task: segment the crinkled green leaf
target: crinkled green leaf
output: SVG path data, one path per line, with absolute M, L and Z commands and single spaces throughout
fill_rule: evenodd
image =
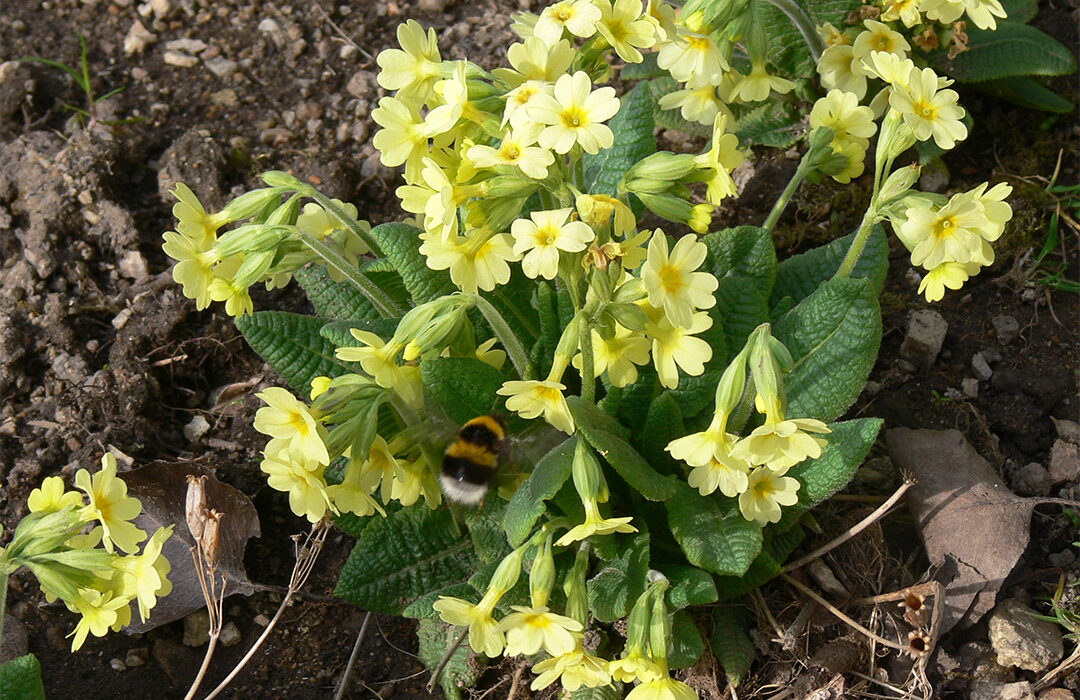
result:
M 1007 19 L 1014 22 L 1019 22 L 1026 23 L 1035 17 L 1038 11 L 1038 4 L 1037 0 L 1002 0 L 1001 3 L 1007 14 Z
M 883 421 L 877 418 L 863 418 L 830 424 L 831 433 L 824 436 L 828 443 L 818 458 L 807 460 L 790 469 L 786 475 L 798 479 L 801 485 L 798 493 L 799 499 L 797 504 L 783 508 L 783 519 L 774 527 L 784 529 L 796 523 L 801 515 L 845 487 L 852 479 L 874 443 Z
M 787 415 L 792 418 L 809 417 L 830 421 L 843 414 L 854 402 L 863 389 L 876 359 L 882 332 L 878 292 L 867 279 L 837 278 L 828 281 L 776 322 L 773 333 L 791 352 L 795 368 L 783 379 L 788 401 Z
M 609 427 L 614 421 L 594 405 L 572 395 L 566 399 L 578 430 L 588 442 L 635 491 L 648 500 L 661 501 L 671 497 L 675 492 L 677 481 L 672 477 L 663 475 L 653 469 L 633 447 Z
M 737 133 L 741 141 L 756 145 L 777 148 L 787 148 L 801 139 L 807 128 L 803 121 L 803 117 L 795 107 L 787 102 L 777 100 L 767 102 L 753 109 L 737 119 Z
M 580 688 L 569 694 L 570 700 L 620 700 L 624 697 L 623 692 L 623 684 L 614 680 L 611 684 L 592 688 Z
M 570 476 L 577 437 L 571 437 L 554 448 L 538 461 L 527 479 L 520 485 L 507 506 L 503 516 L 503 526 L 511 545 L 515 547 L 520 546 L 532 533 L 537 521 L 545 510 L 545 502 L 555 496 Z
M 337 320 L 360 319 L 380 319 L 381 315 L 364 295 L 352 285 L 347 282 L 339 282 L 332 280 L 326 267 L 319 264 L 312 264 L 295 271 L 294 276 L 315 308 L 317 315 L 327 319 Z M 390 278 L 388 273 L 384 272 L 377 275 L 368 271 L 366 275 L 387 291 L 379 282 L 386 283 Z M 403 293 L 405 288 L 400 285 L 400 276 L 398 278 L 400 288 Z M 405 298 L 398 299 L 404 304 Z
M 718 576 L 715 580 L 720 601 L 728 600 L 746 594 L 782 573 L 782 565 L 796 546 L 800 543 L 804 535 L 801 527 L 793 527 L 783 531 L 777 531 L 771 527 L 766 529 L 763 549 L 742 576 Z
M 681 483 L 674 496 L 665 503 L 669 525 L 673 535 L 691 564 L 716 574 L 736 576 L 743 575 L 761 550 L 763 542 L 762 527 L 755 522 L 746 520 L 740 513 L 735 500 L 717 495 L 701 496 L 699 492 Z
M 653 52 L 643 54 L 643 60 L 638 63 L 628 63 L 621 68 L 619 72 L 620 77 L 624 80 L 643 80 L 667 75 L 667 71 L 659 68 L 657 64 L 658 53 Z
M 511 552 L 502 524 L 507 502 L 495 494 L 488 494 L 480 508 L 470 510 L 466 516 L 465 521 L 478 559 L 485 564 L 500 560 Z
M 0 666 L 0 698 L 15 700 L 46 700 L 42 683 L 40 663 L 32 653 L 11 659 Z
M 448 700 L 459 700 L 463 697 L 462 690 L 473 687 L 483 671 L 486 661 L 486 657 L 476 655 L 466 643 L 461 645 L 451 656 L 442 671 L 439 682 Z M 433 619 L 421 619 L 417 632 L 419 641 L 418 658 L 429 671 L 434 671 L 451 645 L 455 642 L 461 631 L 457 628 Z
M 785 260 L 779 264 L 770 302 L 774 317 L 777 316 L 778 304 L 786 298 L 790 298 L 790 308 L 811 294 L 826 280 L 835 274 L 854 238 L 853 233 Z M 881 293 L 888 270 L 888 243 L 886 234 L 879 224 L 872 229 L 863 252 L 850 277 L 870 279 L 877 295 Z
M 714 630 L 710 638 L 711 649 L 719 661 L 731 685 L 736 688 L 749 671 L 755 655 L 755 649 L 749 634 L 751 620 L 744 607 L 722 606 L 714 609 L 713 614 Z
M 671 621 L 671 642 L 668 652 L 668 662 L 671 669 L 675 670 L 689 668 L 696 663 L 705 649 L 705 645 L 698 628 L 693 619 L 686 610 L 674 612 Z
M 618 545 L 614 556 L 599 563 L 599 568 L 591 579 L 587 580 L 587 591 L 590 611 L 601 622 L 612 622 L 626 616 L 637 599 L 645 590 L 650 548 L 650 538 L 648 532 L 640 532 L 635 535 L 619 538 Z
M 445 270 L 436 271 L 427 266 L 425 257 L 420 253 L 420 229 L 401 223 L 385 223 L 374 227 L 371 231 L 372 237 L 399 274 L 415 304 L 421 304 L 458 291 L 450 279 L 449 273 Z
M 978 83 L 976 87 L 981 91 L 995 97 L 1007 100 L 1022 107 L 1056 113 L 1069 113 L 1076 107 L 1073 103 L 1028 77 L 1015 76 L 1012 77 Z
M 478 566 L 472 543 L 461 531 L 448 509 L 432 510 L 417 504 L 384 517 L 372 519 L 361 533 L 341 572 L 334 594 L 370 611 L 387 614 L 399 614 L 413 601 L 422 595 L 447 589 L 465 580 Z
M 678 565 L 664 566 L 662 573 L 668 578 L 671 585 L 666 594 L 666 601 L 669 609 L 676 610 L 691 606 L 704 605 L 717 601 L 717 591 L 712 575 L 701 569 L 692 566 Z
M 1077 61 L 1070 50 L 1040 30 L 1020 22 L 999 19 L 996 30 L 982 29 L 969 25 L 968 34 L 968 49 L 951 60 L 939 54 L 934 67 L 959 81 L 966 82 L 977 82 L 1019 76 L 1051 76 L 1071 74 L 1077 70 Z
M 282 375 L 296 392 L 306 395 L 310 390 L 311 380 L 319 376 L 335 377 L 344 374 L 357 371 L 357 366 L 336 359 L 334 353 L 336 346 L 319 334 L 326 322 L 323 318 L 278 311 L 261 311 L 236 318 L 235 324 L 253 350 Z
M 709 234 L 702 239 L 709 249 L 709 255 L 703 267 L 717 277 L 719 284 L 716 294 L 717 303 L 714 313 L 723 329 L 728 349 L 733 352 L 740 350 L 751 332 L 759 325 L 769 320 L 768 299 L 776 278 L 778 269 L 775 251 L 770 235 L 763 227 L 741 226 Z
M 665 449 L 668 443 L 686 434 L 681 412 L 677 403 L 670 392 L 665 392 L 652 402 L 649 408 L 644 429 L 638 441 L 641 453 L 653 468 L 663 474 L 677 473 L 678 464 Z
M 618 185 L 627 169 L 656 150 L 656 143 L 653 134 L 653 101 L 647 85 L 640 84 L 621 97 L 620 111 L 607 123 L 614 135 L 614 145 L 610 148 L 601 150 L 595 155 L 585 155 L 583 159 L 585 174 L 585 186 L 588 193 L 616 195 Z
M 799 32 L 788 18 L 777 7 L 765 2 L 760 2 L 755 4 L 756 18 L 766 29 L 769 62 L 788 77 L 812 78 L 816 77 L 816 67 L 806 43 Z M 843 29 L 848 14 L 859 7 L 859 3 L 851 0 L 813 0 L 813 2 L 800 3 L 809 14 L 815 27 L 820 26 L 827 21 Z
M 449 418 L 458 424 L 462 424 L 478 416 L 490 413 L 495 407 L 499 398 L 495 392 L 501 387 L 505 379 L 501 373 L 493 367 L 475 358 L 461 357 L 442 357 L 420 362 L 425 399 L 435 402 Z
M 351 332 L 354 329 L 371 332 L 375 334 L 384 340 L 389 340 L 395 332 L 399 319 L 380 319 L 358 319 L 342 321 L 330 321 L 325 323 L 319 331 L 321 336 L 332 343 L 336 347 L 365 347 L 366 345 L 354 337 Z

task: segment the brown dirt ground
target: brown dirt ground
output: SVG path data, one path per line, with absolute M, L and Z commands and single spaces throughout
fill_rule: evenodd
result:
M 373 223 L 396 217 L 394 174 L 379 165 L 369 142 L 374 126 L 368 115 L 379 94 L 371 55 L 392 44 L 395 25 L 411 16 L 439 29 L 444 56 L 496 63 L 510 36 L 502 2 L 374 0 L 318 10 L 312 3 L 187 0 L 7 0 L 0 5 L 0 62 L 34 55 L 77 62 L 79 31 L 87 37 L 96 89 L 127 88 L 99 106 L 102 119 L 141 118 L 136 124 L 84 131 L 60 107 L 83 97 L 55 71 L 27 64 L 0 69 L 0 473 L 0 520 L 8 531 L 25 512 L 25 497 L 44 477 L 96 464 L 105 445 L 115 447 L 139 463 L 196 459 L 255 499 L 264 535 L 248 547 L 249 578 L 270 587 L 285 585 L 292 563 L 288 536 L 303 529 L 279 494 L 267 490 L 256 465 L 260 439 L 249 426 L 258 402 L 248 393 L 227 411 L 209 412 L 216 388 L 258 377 L 276 379 L 217 309 L 198 313 L 170 282 L 159 234 L 171 226 L 167 189 L 182 179 L 211 207 L 255 183 L 263 169 L 290 169 L 334 196 L 350 199 Z M 1017 469 L 1033 461 L 1046 465 L 1055 434 L 1050 418 L 1078 417 L 1078 296 L 1037 286 L 1029 255 L 1045 238 L 1051 200 L 1041 191 L 1063 152 L 1058 183 L 1078 182 L 1075 115 L 1052 119 L 995 102 L 967 89 L 961 99 L 976 115 L 973 136 L 949 158 L 952 191 L 989 179 L 1013 183 L 1016 218 L 999 249 L 999 263 L 935 307 L 950 322 L 944 352 L 929 372 L 913 372 L 896 358 L 910 311 L 927 307 L 917 296 L 897 245 L 883 300 L 885 336 L 872 384 L 852 414 L 883 416 L 888 427 L 958 427 L 1011 483 Z M 28 573 L 13 575 L 9 624 L 22 623 L 42 664 L 49 697 L 66 697 L 76 687 L 82 697 L 181 697 L 203 654 L 181 644 L 182 623 L 172 623 L 138 637 L 93 638 L 73 656 L 64 637 L 75 621 L 62 607 L 46 605 Z M 326 697 L 332 694 L 364 614 L 328 597 L 350 544 L 341 534 L 332 536 L 308 591 L 287 613 L 272 640 L 225 693 L 226 697 Z M 412 622 L 381 617 L 366 638 L 348 697 L 426 697 Z M 779 226 L 792 251 L 801 250 L 855 226 L 869 185 L 861 181 L 850 196 L 829 185 L 805 187 Z M 1064 556 L 1077 535 L 1059 507 L 1044 506 L 1034 519 L 1032 544 L 1018 572 L 1052 572 L 1005 585 L 1007 594 L 1039 599 L 1057 579 L 1051 556 L 1075 581 L 1080 565 Z M 834 565 L 858 567 L 860 555 L 884 557 L 897 566 L 881 584 L 888 591 L 916 580 L 926 568 L 911 523 L 900 513 L 888 519 L 868 547 L 854 548 Z M 272 615 L 282 594 L 272 590 L 228 601 L 226 616 L 240 627 L 243 643 L 219 651 L 205 689 L 221 678 L 260 632 L 254 617 Z M 722 222 L 757 223 L 794 164 L 771 154 L 746 195 L 728 209 Z M 759 684 L 791 682 L 813 650 L 789 659 L 774 651 L 746 683 L 741 698 Z M 976 351 L 1000 350 L 993 376 L 972 399 L 956 393 Z M 1070 7 L 1050 2 L 1036 23 L 1070 46 L 1077 45 Z M 863 505 L 837 501 L 819 514 L 827 537 L 866 513 Z M 996 314 L 1012 315 L 1022 328 L 1018 340 L 1001 346 L 989 323 Z M 856 482 L 853 493 L 885 494 L 891 487 L 881 448 L 872 464 L 888 476 Z M 794 616 L 796 598 L 780 585 L 765 591 L 782 622 Z M 1063 227 L 1066 273 L 1077 279 L 1079 238 Z M 282 292 L 257 297 L 257 307 L 304 309 L 294 294 Z M 123 43 L 137 20 L 155 37 L 142 50 L 127 52 Z M 211 431 L 194 443 L 181 430 L 198 414 L 210 420 Z M 807 644 L 830 641 L 845 631 L 824 620 Z M 937 678 L 945 696 L 964 697 L 960 676 Z M 946 643 L 985 641 L 985 626 Z M 1077 499 L 1077 484 L 1066 484 L 1051 495 Z M 1061 80 L 1056 87 L 1076 101 L 1075 81 Z M 543 5 L 537 0 L 517 0 L 515 10 Z M 484 677 L 489 686 L 500 681 L 501 668 Z

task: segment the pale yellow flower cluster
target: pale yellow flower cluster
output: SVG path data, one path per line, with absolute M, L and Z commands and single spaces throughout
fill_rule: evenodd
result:
M 72 633 L 72 651 L 78 650 L 89 635 L 100 637 L 129 625 L 132 618 L 131 603 L 135 604 L 144 623 L 158 599 L 172 592 L 172 584 L 167 577 L 172 566 L 162 553 L 164 543 L 171 536 L 172 526 L 157 529 L 150 537 L 131 521 L 142 511 L 141 502 L 127 495 L 127 486 L 116 473 L 117 465 L 114 455 L 105 453 L 100 470 L 92 475 L 85 468 L 77 471 L 75 481 L 79 491 L 66 491 L 61 477 L 47 477 L 39 488 L 32 490 L 27 502 L 30 513 L 19 525 L 12 540 L 6 548 L 0 548 L 0 566 L 6 573 L 25 565 L 38 579 L 48 601 L 61 599 L 67 607 L 82 616 Z M 87 534 L 80 534 L 87 523 L 95 523 Z M 140 554 L 138 544 L 145 541 Z

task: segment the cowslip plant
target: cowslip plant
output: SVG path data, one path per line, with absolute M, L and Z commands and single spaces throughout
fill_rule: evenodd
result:
M 380 127 L 373 140 L 386 166 L 402 166 L 405 183 L 397 190 L 407 221 L 370 226 L 354 208 L 281 171 L 264 173 L 265 184 L 209 214 L 188 187 L 176 186 L 176 230 L 165 233 L 165 251 L 177 261 L 173 276 L 200 309 L 221 301 L 249 342 L 306 401 L 284 388 L 265 389 L 254 427 L 268 437 L 261 466 L 273 488 L 287 493 L 292 511 L 316 524 L 330 517 L 358 540 L 339 580 L 336 593 L 372 611 L 421 618 L 421 656 L 434 666 L 448 644 L 435 619 L 461 628 L 477 658 L 524 655 L 535 661 L 534 689 L 560 683 L 565 690 L 635 683 L 630 698 L 695 697 L 671 672 L 694 664 L 706 645 L 687 607 L 736 598 L 775 576 L 803 536 L 800 517 L 850 481 L 881 428 L 878 419 L 837 420 L 859 396 L 874 363 L 882 334 L 878 300 L 887 267 L 886 221 L 926 274 L 920 292 L 933 302 L 993 260 L 992 244 L 1011 215 L 1004 184 L 945 197 L 912 190 L 921 168 L 897 162 L 918 141 L 949 149 L 968 134 L 948 79 L 891 52 L 871 50 L 860 66 L 884 86 L 879 113 L 859 104 L 860 94 L 834 87 L 812 107 L 803 160 L 764 224 L 709 232 L 713 211 L 737 191 L 731 173 L 747 156 L 739 112 L 794 87 L 772 71 L 755 3 L 687 5 L 680 14 L 662 2 L 562 0 L 537 15 L 520 15 L 506 66 L 489 72 L 467 61 L 442 61 L 435 33 L 410 20 L 397 31 L 400 47 L 379 54 L 379 85 L 391 91 L 371 114 Z M 802 181 L 830 177 L 843 184 L 860 175 L 874 135 L 873 192 L 858 230 L 780 262 L 770 234 Z M 439 466 L 452 435 L 438 432 L 440 421 L 460 425 L 495 410 L 522 442 L 479 507 L 443 503 Z M 658 152 L 654 132 L 660 115 L 675 111 L 709 126 L 709 144 L 699 153 Z M 296 277 L 318 315 L 253 310 L 249 289 L 258 282 L 278 288 Z M 733 680 L 745 655 L 737 615 L 716 614 L 713 647 Z M 454 696 L 480 669 L 457 652 L 449 659 L 443 687 Z M 651 62 L 678 91 L 654 89 L 654 78 L 629 86 L 634 66 Z M 622 61 L 623 92 L 603 85 Z M 529 439 L 545 447 L 534 460 L 527 450 Z M 626 618 L 625 643 L 614 630 Z
M 170 563 L 161 550 L 172 533 L 172 526 L 160 527 L 150 536 L 132 522 L 142 509 L 140 500 L 127 495 L 127 486 L 116 473 L 117 463 L 113 454 L 105 453 L 100 470 L 92 475 L 85 469 L 78 470 L 74 479 L 78 490 L 67 491 L 60 476 L 47 477 L 27 498 L 29 513 L 18 523 L 6 547 L 0 548 L 0 626 L 5 605 L 8 576 L 24 566 L 36 577 L 49 603 L 59 599 L 69 610 L 82 616 L 70 635 L 73 653 L 81 647 L 89 635 L 100 637 L 131 624 L 133 604 L 144 623 L 158 599 L 171 593 Z M 12 697 L 44 697 L 37 660 L 31 655 L 10 661 L 0 667 L 0 686 Z

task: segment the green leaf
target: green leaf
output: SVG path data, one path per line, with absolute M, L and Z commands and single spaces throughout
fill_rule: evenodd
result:
M 464 537 L 448 509 L 430 510 L 421 504 L 370 521 L 360 535 L 341 572 L 334 594 L 350 601 L 369 611 L 387 614 L 400 614 L 410 602 L 425 594 L 444 590 L 465 580 L 478 566 L 471 541 Z
M 326 266 L 313 264 L 295 271 L 294 276 L 315 308 L 317 315 L 327 319 L 338 320 L 361 319 L 379 319 L 381 315 L 368 299 L 350 283 L 332 281 Z
M 614 556 L 602 563 L 600 569 L 587 583 L 589 609 L 596 618 L 603 622 L 612 622 L 628 615 L 632 606 L 645 589 L 648 568 L 650 547 L 650 538 L 648 532 L 641 532 L 635 535 L 619 538 L 618 547 Z
M 1004 99 L 1026 108 L 1058 113 L 1069 113 L 1076 107 L 1073 103 L 1028 77 L 1017 76 L 998 80 L 982 82 L 975 85 L 979 90 L 998 98 Z
M 865 385 L 876 358 L 882 331 L 878 292 L 867 279 L 835 278 L 826 282 L 797 306 L 777 321 L 773 333 L 792 354 L 795 368 L 783 379 L 788 401 L 787 416 L 792 417 L 814 417 L 828 422 L 843 414 L 858 397 Z
M 455 423 L 462 424 L 480 415 L 491 413 L 499 398 L 495 392 L 502 386 L 504 379 L 503 374 L 491 366 L 475 358 L 461 357 L 439 358 L 420 362 L 425 399 L 433 400 Z
M 761 2 L 755 5 L 756 19 L 766 29 L 769 63 L 792 76 L 804 78 L 814 78 L 816 74 L 816 67 L 806 43 L 799 32 L 789 19 L 778 9 L 769 3 Z M 849 13 L 860 5 L 849 0 L 813 0 L 813 2 L 800 3 L 810 16 L 816 27 L 828 22 L 842 28 Z
M 536 286 L 533 304 L 536 316 L 539 320 L 539 334 L 531 352 L 531 357 L 534 367 L 541 376 L 545 376 L 550 369 L 552 357 L 558 344 L 562 329 L 559 320 L 557 295 L 552 283 L 538 280 Z
M 588 442 L 635 491 L 648 500 L 661 501 L 674 496 L 677 481 L 672 477 L 663 475 L 653 469 L 633 447 L 609 427 L 614 421 L 594 405 L 574 396 L 569 396 L 567 402 L 578 430 Z
M 665 449 L 668 443 L 686 434 L 681 412 L 677 403 L 670 392 L 664 391 L 649 407 L 644 429 L 641 433 L 639 441 L 641 453 L 652 467 L 662 474 L 677 473 L 678 464 Z
M 714 274 L 720 282 L 716 294 L 717 304 L 714 311 L 723 329 L 728 348 L 735 352 L 742 348 L 751 332 L 759 325 L 769 320 L 768 299 L 775 282 L 778 269 L 775 251 L 770 234 L 762 227 L 740 226 L 709 234 L 702 239 L 709 249 L 709 255 L 703 268 Z
M 668 654 L 668 662 L 671 669 L 675 670 L 689 668 L 696 663 L 705 649 L 705 644 L 698 628 L 689 613 L 684 610 L 673 613 L 671 624 L 671 642 Z
M 722 601 L 741 596 L 759 587 L 782 572 L 782 564 L 801 540 L 804 534 L 801 528 L 794 527 L 779 533 L 771 527 L 766 529 L 764 545 L 761 552 L 754 560 L 743 576 L 721 576 L 716 578 L 716 582 L 719 598 Z
M 846 486 L 852 479 L 874 443 L 883 422 L 877 418 L 863 418 L 831 424 L 832 433 L 824 436 L 828 442 L 818 458 L 804 461 L 789 470 L 786 475 L 798 479 L 801 485 L 798 493 L 799 501 L 794 505 L 783 508 L 783 518 L 775 527 L 782 530 L 796 523 L 803 513 L 825 500 Z
M 444 270 L 436 271 L 427 266 L 426 259 L 420 252 L 420 229 L 401 223 L 384 223 L 372 228 L 371 234 L 385 255 L 400 275 L 414 303 L 418 305 L 458 291 L 450 279 L 448 272 Z
M 40 663 L 32 653 L 24 656 L 14 658 L 0 665 L 0 698 L 15 700 L 46 700 L 42 683 Z
M 531 535 L 537 521 L 545 511 L 545 502 L 555 496 L 570 476 L 577 437 L 569 438 L 554 448 L 538 461 L 526 481 L 520 485 L 507 506 L 503 516 L 503 526 L 512 547 L 520 546 Z
M 735 500 L 717 495 L 701 496 L 699 492 L 681 483 L 675 495 L 666 502 L 668 522 L 673 535 L 691 564 L 716 574 L 742 576 L 763 547 L 762 526 L 741 516 Z
M 749 635 L 750 623 L 748 612 L 744 607 L 721 606 L 713 610 L 714 631 L 710 638 L 710 645 L 714 654 L 719 661 L 731 685 L 736 688 L 749 671 L 755 655 L 754 645 Z
M 328 321 L 319 330 L 320 336 L 332 343 L 336 348 L 347 347 L 365 347 L 365 344 L 354 337 L 351 332 L 354 329 L 372 332 L 384 340 L 391 338 L 395 332 L 399 319 L 384 319 L 380 318 L 371 320 L 363 319 L 357 319 L 345 321 Z
M 501 560 L 511 552 L 502 523 L 507 501 L 494 494 L 489 494 L 480 508 L 468 510 L 465 520 L 474 549 L 479 561 L 485 564 Z
M 832 277 L 838 269 L 855 236 L 854 232 L 829 243 L 791 257 L 779 264 L 770 302 L 775 317 L 779 303 L 790 297 L 792 307 L 811 294 L 826 280 Z M 850 277 L 870 279 L 874 286 L 875 294 L 880 294 L 888 271 L 888 240 L 883 228 L 877 224 L 872 230 L 863 252 Z
M 296 392 L 306 395 L 310 390 L 311 379 L 320 376 L 334 377 L 356 371 L 354 365 L 336 359 L 334 353 L 336 346 L 319 334 L 326 321 L 317 317 L 278 311 L 261 311 L 236 318 L 235 324 L 253 350 L 282 375 Z
M 625 172 L 633 165 L 656 150 L 656 144 L 654 136 L 653 101 L 647 85 L 641 83 L 622 97 L 619 112 L 607 123 L 614 134 L 614 145 L 610 148 L 601 150 L 597 155 L 586 154 L 583 159 L 585 174 L 585 185 L 587 193 L 616 195 L 618 185 Z
M 439 682 L 447 698 L 451 700 L 458 700 L 462 698 L 462 689 L 472 688 L 479 678 L 486 663 L 486 658 L 473 653 L 468 643 L 463 643 L 451 656 L 443 670 Z M 461 631 L 457 628 L 433 619 L 422 619 L 419 624 L 417 633 L 419 641 L 418 657 L 428 670 L 434 671 L 451 645 L 455 642 Z
M 617 681 L 613 681 L 608 685 L 591 688 L 584 687 L 574 691 L 569 696 L 571 700 L 621 700 L 623 697 L 623 684 Z
M 623 66 L 619 72 L 620 78 L 624 80 L 643 80 L 668 75 L 667 71 L 659 68 L 657 64 L 658 53 L 657 52 L 643 54 L 643 60 L 639 63 L 629 63 Z
M 699 334 L 703 339 L 707 339 L 713 347 L 713 357 L 707 365 L 706 371 L 698 377 L 684 376 L 680 377 L 679 385 L 676 389 L 667 391 L 675 400 L 684 418 L 687 423 L 707 408 L 714 406 L 715 390 L 727 361 L 726 342 L 721 334 L 719 343 L 713 338 L 702 337 L 706 334 Z
M 1002 0 L 1001 4 L 1006 13 L 1009 21 L 1026 23 L 1035 17 L 1038 11 L 1038 4 L 1037 0 Z
M 666 595 L 666 601 L 669 609 L 676 610 L 691 606 L 705 605 L 716 601 L 718 595 L 712 575 L 701 569 L 692 566 L 678 565 L 664 566 L 663 572 L 671 584 Z
M 777 148 L 787 148 L 800 140 L 805 130 L 801 115 L 793 105 L 783 101 L 770 101 L 751 110 L 737 120 L 737 133 L 741 141 L 756 145 Z
M 1036 28 L 1018 22 L 1006 20 L 998 21 L 996 30 L 982 29 L 972 26 L 968 31 L 968 50 L 950 60 L 939 53 L 935 67 L 961 82 L 976 82 L 1027 75 L 1051 76 L 1071 74 L 1077 70 L 1076 60 L 1069 49 Z

